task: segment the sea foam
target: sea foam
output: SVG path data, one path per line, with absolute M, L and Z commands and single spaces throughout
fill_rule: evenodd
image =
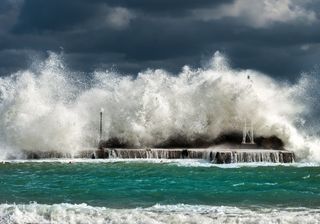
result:
M 234 169 L 246 167 L 252 168 L 257 167 L 291 167 L 296 167 L 300 168 L 307 167 L 320 167 L 320 162 L 305 162 L 283 163 L 257 162 L 243 163 L 217 164 L 211 163 L 206 160 L 198 159 L 117 159 L 119 158 L 111 159 L 79 159 L 61 158 L 59 159 L 30 159 L 0 160 L 0 165 L 26 163 L 49 163 L 53 164 L 57 163 L 66 164 L 75 164 L 79 163 L 84 164 L 92 164 L 105 163 L 110 164 L 117 163 L 126 164 L 130 163 L 147 164 L 160 164 L 164 166 L 190 167 L 199 167 L 208 168 L 215 167 L 225 169 Z
M 278 223 L 319 223 L 320 217 L 320 209 L 298 208 L 288 208 L 284 209 L 274 208 L 245 208 L 222 206 L 186 205 L 182 204 L 172 205 L 157 205 L 147 208 L 123 209 L 114 209 L 102 207 L 93 207 L 86 204 L 57 204 L 49 205 L 33 203 L 29 204 L 0 204 L 0 223 L 14 223 L 18 224 L 31 223 L 95 223 L 184 223 Z

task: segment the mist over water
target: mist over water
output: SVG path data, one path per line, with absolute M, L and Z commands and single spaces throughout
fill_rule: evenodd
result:
M 225 57 L 217 51 L 206 67 L 196 69 L 184 66 L 179 74 L 173 75 L 161 69 L 143 71 L 135 77 L 125 76 L 109 71 L 94 73 L 92 79 L 87 80 L 67 69 L 64 64 L 62 56 L 51 52 L 47 59 L 26 71 L 21 71 L 6 77 L 0 77 L 0 151 L 4 158 L 10 154 L 17 153 L 21 150 L 40 151 L 54 151 L 76 153 L 84 148 L 96 146 L 98 141 L 99 113 L 103 107 L 103 139 L 116 138 L 127 145 L 134 147 L 150 147 L 158 145 L 172 138 L 182 137 L 191 141 L 198 139 L 213 140 L 223 133 L 237 132 L 242 131 L 244 119 L 251 120 L 256 135 L 265 137 L 276 135 L 284 142 L 287 149 L 294 151 L 301 160 L 320 161 L 320 141 L 314 134 L 319 131 L 318 122 L 313 116 L 318 92 L 315 88 L 319 80 L 313 75 L 303 74 L 299 80 L 293 84 L 276 81 L 261 73 L 251 70 L 237 70 L 230 67 Z

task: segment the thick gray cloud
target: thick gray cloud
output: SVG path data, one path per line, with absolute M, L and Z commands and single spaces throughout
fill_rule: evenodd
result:
M 221 19 L 227 17 L 238 18 L 246 25 L 258 28 L 266 27 L 274 23 L 285 23 L 298 22 L 310 24 L 316 21 L 317 17 L 316 13 L 312 10 L 307 9 L 303 7 L 306 3 L 302 4 L 297 1 L 294 2 L 290 0 L 267 0 L 263 1 L 249 0 L 236 0 L 233 2 L 224 4 L 218 7 L 211 8 L 195 9 L 194 12 L 194 16 L 205 21 Z
M 192 0 L 134 0 L 130 1 L 120 0 L 13 0 L 2 0 L 0 7 L 0 74 L 5 75 L 16 70 L 26 68 L 32 64 L 33 59 L 44 56 L 48 50 L 60 52 L 63 48 L 67 64 L 73 69 L 88 72 L 98 69 L 115 69 L 124 73 L 135 74 L 141 70 L 149 68 L 163 68 L 175 73 L 179 71 L 183 65 L 199 66 L 218 49 L 228 56 L 233 67 L 255 69 L 269 74 L 280 79 L 293 80 L 303 71 L 310 71 L 317 65 L 320 54 L 320 22 L 319 15 L 320 3 L 316 0 L 265 0 L 261 1 L 249 0 L 221 0 L 217 1 L 203 0 L 196 1 Z

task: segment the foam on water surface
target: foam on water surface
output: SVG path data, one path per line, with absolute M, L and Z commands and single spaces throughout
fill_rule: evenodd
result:
M 316 162 L 305 162 L 283 163 L 257 162 L 247 163 L 218 164 L 211 163 L 206 160 L 198 159 L 122 159 L 118 158 L 108 159 L 85 159 L 81 158 L 77 159 L 65 159 L 37 159 L 33 160 L 31 159 L 23 160 L 17 159 L 19 160 L 0 160 L 0 164 L 31 163 L 61 163 L 65 164 L 76 163 L 147 163 L 151 165 L 154 164 L 158 164 L 178 166 L 187 167 L 209 167 L 230 168 L 253 167 L 277 166 L 290 167 L 320 167 L 320 163 Z
M 263 224 L 268 223 L 320 223 L 320 209 L 298 208 L 263 208 L 259 207 L 251 208 L 246 208 L 222 206 L 186 205 L 185 204 L 169 205 L 156 205 L 146 208 L 124 209 L 112 209 L 104 207 L 94 207 L 84 204 L 57 204 L 49 205 L 33 203 L 29 204 L 0 204 L 0 223 L 14 223 L 18 224 L 31 223 L 124 223 L 220 223 L 259 223 Z

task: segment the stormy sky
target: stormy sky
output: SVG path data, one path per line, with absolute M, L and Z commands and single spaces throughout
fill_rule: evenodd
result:
M 279 79 L 294 80 L 301 72 L 314 70 L 319 65 L 320 51 L 320 1 L 313 0 L 196 0 L 54 0 L 0 0 L 0 75 L 4 76 L 21 69 L 26 69 L 37 59 L 45 58 L 48 51 L 63 52 L 64 58 L 70 69 L 89 73 L 98 69 L 114 69 L 124 74 L 135 74 L 140 71 L 149 68 L 163 68 L 173 73 L 179 72 L 182 66 L 186 64 L 196 67 L 203 65 L 209 57 L 213 55 L 215 51 L 219 51 L 227 55 L 232 67 L 256 69 Z

